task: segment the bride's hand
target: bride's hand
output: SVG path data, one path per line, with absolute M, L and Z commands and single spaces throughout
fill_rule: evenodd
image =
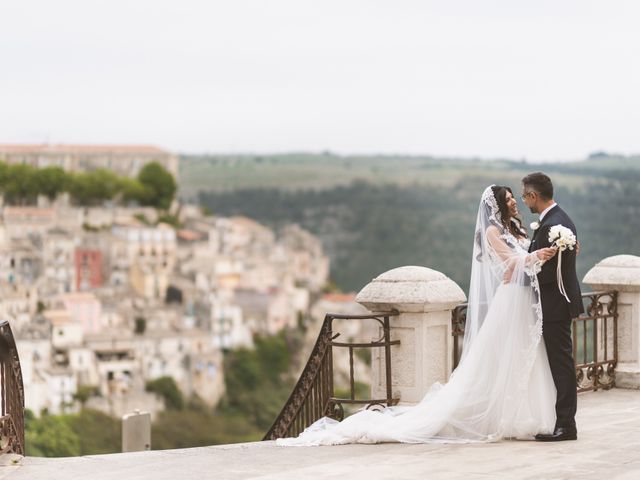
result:
M 549 247 L 547 248 L 543 248 L 536 251 L 536 255 L 537 255 L 539 259 L 545 262 L 552 258 L 557 252 L 558 248 L 556 247 Z

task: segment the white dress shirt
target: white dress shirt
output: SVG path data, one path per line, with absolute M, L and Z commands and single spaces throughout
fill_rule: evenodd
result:
M 542 221 L 544 217 L 550 210 L 556 206 L 558 205 L 555 202 L 543 211 L 540 214 L 539 220 Z

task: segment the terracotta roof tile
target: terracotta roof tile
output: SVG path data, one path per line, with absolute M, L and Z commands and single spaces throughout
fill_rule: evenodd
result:
M 326 301 L 335 302 L 351 302 L 355 301 L 356 295 L 355 293 L 331 293 L 325 294 L 322 298 Z
M 178 230 L 177 234 L 178 238 L 189 241 L 194 241 L 199 240 L 203 238 L 203 235 L 200 233 L 192 230 L 184 229 L 180 229 L 182 230 Z

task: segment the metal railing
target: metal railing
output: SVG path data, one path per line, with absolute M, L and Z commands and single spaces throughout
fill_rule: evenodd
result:
M 398 314 L 396 311 L 358 316 L 327 314 L 309 359 L 293 391 L 281 412 L 263 440 L 297 436 L 307 427 L 324 416 L 343 420 L 345 404 L 364 404 L 368 408 L 375 405 L 395 405 L 400 399 L 392 397 L 391 346 L 400 344 L 399 340 L 391 341 L 389 318 Z M 618 319 L 617 304 L 618 293 L 614 291 L 584 293 L 582 299 L 589 301 L 584 314 L 572 320 L 573 351 L 579 392 L 612 388 L 615 384 L 615 369 L 617 365 L 617 323 Z M 386 399 L 355 399 L 354 349 L 380 347 L 384 349 L 385 361 Z M 365 343 L 339 342 L 334 341 L 340 334 L 333 331 L 333 320 L 368 320 L 375 320 L 381 324 L 382 336 L 377 340 Z M 335 397 L 333 370 L 333 347 L 348 348 L 350 365 L 349 385 L 349 398 Z M 461 304 L 452 311 L 453 366 L 457 368 L 461 355 L 467 308 L 467 304 Z
M 24 438 L 25 434 L 24 427 L 24 390 L 19 358 L 13 335 L 8 321 L 1 321 L 0 326 L 0 390 L 1 404 L 0 427 L 0 454 L 13 453 L 24 455 Z
M 578 392 L 612 388 L 615 384 L 615 371 L 618 356 L 617 331 L 618 312 L 617 307 L 617 291 L 588 292 L 582 295 L 583 301 L 588 300 L 585 314 L 573 319 L 572 324 L 573 353 L 575 364 Z M 460 341 L 463 336 L 467 310 L 467 304 L 461 304 L 452 311 L 452 332 L 454 339 L 453 366 L 457 368 L 462 350 L 462 342 Z
M 451 320 L 452 324 L 453 346 L 453 370 L 458 366 L 462 352 L 462 340 L 464 336 L 465 327 L 467 311 L 467 303 L 459 305 L 452 310 L 452 316 Z
M 279 438 L 296 436 L 315 421 L 325 416 L 341 420 L 344 416 L 344 405 L 359 404 L 369 407 L 377 405 L 395 405 L 399 399 L 392 397 L 391 346 L 400 344 L 399 340 L 391 341 L 389 319 L 398 312 L 385 312 L 368 315 L 349 315 L 327 314 L 309 359 L 291 395 L 277 418 L 263 440 L 273 440 Z M 354 352 L 355 348 L 383 348 L 385 361 L 386 398 L 370 399 L 355 399 Z M 341 333 L 334 333 L 333 320 L 373 320 L 379 323 L 381 328 L 381 335 L 379 339 L 369 342 L 338 342 L 334 341 Z M 349 349 L 349 398 L 336 397 L 334 389 L 333 347 Z
M 573 320 L 573 351 L 576 364 L 576 372 L 578 392 L 602 389 L 611 389 L 615 384 L 615 369 L 617 365 L 618 353 L 617 330 L 618 314 L 617 307 L 618 291 L 613 291 L 585 293 L 582 298 L 589 300 L 585 314 Z

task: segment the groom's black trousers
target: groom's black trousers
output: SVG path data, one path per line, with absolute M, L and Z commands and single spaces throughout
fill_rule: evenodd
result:
M 567 315 L 568 320 L 556 322 L 543 322 L 543 335 L 553 379 L 557 390 L 556 411 L 556 426 L 563 427 L 575 427 L 575 417 L 577 406 L 577 389 L 576 374 L 572 350 L 571 320 L 569 315 Z

